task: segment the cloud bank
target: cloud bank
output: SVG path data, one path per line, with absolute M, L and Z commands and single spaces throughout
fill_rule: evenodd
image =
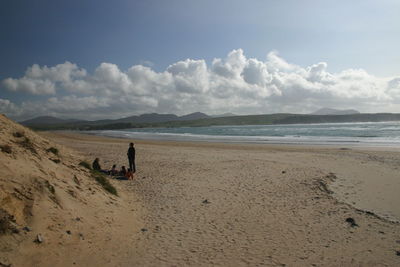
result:
M 8 78 L 1 81 L 1 87 L 11 92 L 24 94 L 25 100 L 18 104 L 0 97 L 0 112 L 14 118 L 26 118 L 42 115 L 51 115 L 60 117 L 92 119 L 113 118 L 151 112 L 183 114 L 200 111 L 210 114 L 230 112 L 241 114 L 253 114 L 286 112 L 301 113 L 311 112 L 321 107 L 354 108 L 364 112 L 400 112 L 400 77 L 382 78 L 374 76 L 361 69 L 348 69 L 338 73 L 330 73 L 327 69 L 327 63 L 322 62 L 306 67 L 302 67 L 288 62 L 274 51 L 269 53 L 264 61 L 246 57 L 241 49 L 230 51 L 225 59 L 215 58 L 209 66 L 204 60 L 188 59 L 174 63 L 160 73 L 147 66 L 135 65 L 124 71 L 113 63 L 101 63 L 92 74 L 72 63 L 68 62 L 51 67 L 35 65 L 29 67 L 22 78 Z M 31 95 L 40 95 L 42 100 L 30 100 Z

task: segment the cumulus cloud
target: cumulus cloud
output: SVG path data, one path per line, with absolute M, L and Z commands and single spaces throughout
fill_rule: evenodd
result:
M 4 79 L 1 83 L 2 87 L 11 92 L 18 92 L 26 94 L 26 99 L 17 105 L 6 99 L 0 99 L 0 111 L 15 117 L 28 117 L 47 114 L 64 117 L 101 118 L 126 116 L 148 112 L 171 113 L 181 114 L 200 111 L 212 114 L 228 112 L 245 113 L 310 112 L 320 107 L 355 108 L 363 112 L 398 112 L 400 108 L 400 77 L 382 78 L 372 75 L 361 69 L 350 69 L 335 73 L 328 72 L 328 63 L 320 62 L 310 66 L 302 67 L 288 62 L 275 51 L 269 53 L 264 60 L 246 57 L 242 49 L 232 50 L 225 58 L 215 58 L 209 66 L 204 60 L 188 59 L 171 64 L 164 71 L 156 72 L 150 66 L 136 65 L 122 71 L 117 65 L 110 63 L 101 63 L 91 74 L 69 61 L 52 67 L 34 65 L 28 68 L 23 77 Z M 43 95 L 44 100 L 28 100 L 30 95 Z
M 5 114 L 10 114 L 14 115 L 19 113 L 20 111 L 16 105 L 7 99 L 1 99 L 0 97 L 0 113 Z
M 86 76 L 86 71 L 77 67 L 78 66 L 69 62 L 66 62 L 50 68 L 46 66 L 42 67 L 36 64 L 28 68 L 23 78 L 18 79 L 8 78 L 3 81 L 3 84 L 5 88 L 11 91 L 20 91 L 38 95 L 43 94 L 55 94 L 58 87 L 74 90 L 77 87 L 73 85 L 73 80 L 78 80 L 78 81 Z

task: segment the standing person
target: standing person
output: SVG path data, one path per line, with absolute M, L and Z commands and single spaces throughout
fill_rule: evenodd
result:
M 130 143 L 129 146 L 128 152 L 127 153 L 129 164 L 129 168 L 131 169 L 132 173 L 134 173 L 136 172 L 135 159 L 135 152 L 134 143 Z

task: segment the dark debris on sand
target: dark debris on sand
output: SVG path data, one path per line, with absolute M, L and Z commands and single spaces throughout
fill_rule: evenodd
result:
M 355 221 L 353 218 L 349 217 L 345 220 L 345 221 L 350 224 L 351 227 L 358 227 L 359 226 Z

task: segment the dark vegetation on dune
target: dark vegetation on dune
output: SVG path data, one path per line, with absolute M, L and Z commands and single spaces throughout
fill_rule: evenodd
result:
M 89 170 L 90 170 L 91 174 L 92 177 L 107 191 L 112 194 L 117 196 L 118 194 L 116 188 L 110 183 L 105 175 L 97 171 L 93 170 L 88 162 L 84 161 L 83 161 L 79 163 L 79 165 Z
M 110 183 L 105 175 L 99 172 L 92 170 L 91 173 L 92 177 L 107 191 L 112 194 L 118 196 L 116 188 Z
M 122 122 L 119 120 L 87 121 L 78 121 L 53 124 L 40 124 L 40 123 L 29 125 L 29 127 L 35 130 L 109 130 L 135 128 L 168 127 L 191 127 L 212 126 L 235 125 L 265 125 L 282 124 L 333 123 L 356 122 L 369 122 L 392 121 L 400 121 L 400 113 L 385 113 L 367 114 L 330 115 L 317 115 L 295 114 L 279 114 L 257 115 L 236 116 L 224 117 L 212 117 L 190 120 L 181 120 L 154 122 L 144 122 L 130 121 L 126 120 Z

